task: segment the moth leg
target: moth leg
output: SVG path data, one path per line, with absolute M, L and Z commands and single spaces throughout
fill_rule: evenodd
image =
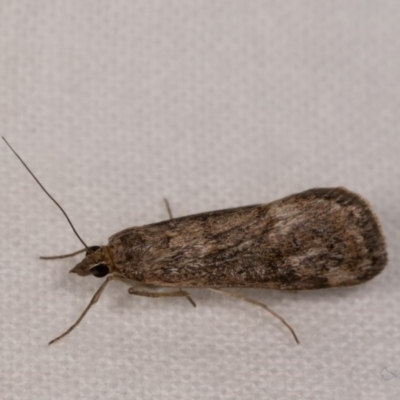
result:
M 293 336 L 297 344 L 301 344 L 293 328 L 278 314 L 266 305 L 263 303 L 257 301 L 241 294 L 228 291 L 220 289 L 212 289 L 210 288 L 209 290 L 220 294 L 239 299 L 246 301 L 250 303 L 258 306 L 266 310 L 279 320 L 289 329 Z
M 61 259 L 71 257 L 77 255 L 86 251 L 86 248 L 79 250 L 75 252 L 69 254 L 54 256 L 40 256 L 39 258 L 44 260 L 48 260 Z
M 178 291 L 170 292 L 154 292 L 150 290 L 147 290 L 150 288 L 145 285 L 137 285 L 139 286 L 132 287 L 127 290 L 131 294 L 141 296 L 154 298 L 167 297 L 186 297 L 191 304 L 196 308 L 196 304 L 190 296 L 189 293 L 180 289 Z
M 166 206 L 169 217 L 172 221 L 173 218 L 173 215 L 171 209 L 171 208 L 167 199 L 165 198 L 163 199 Z M 189 302 L 195 307 L 196 307 L 196 305 L 192 298 L 188 295 L 186 296 Z M 181 291 L 181 287 L 179 290 Z
M 172 211 L 171 210 L 168 200 L 165 198 L 163 199 L 167 209 L 168 214 L 170 219 L 173 219 Z
M 165 198 L 163 199 L 166 206 L 169 217 L 172 221 L 173 218 L 173 215 L 171 209 L 171 208 L 167 199 Z M 195 307 L 196 307 L 196 304 L 191 297 L 187 294 L 186 298 L 187 298 L 190 303 Z M 178 290 L 182 292 L 181 288 Z M 186 291 L 185 293 L 187 293 Z
M 66 331 L 61 335 L 49 342 L 49 346 L 50 345 L 68 335 L 73 329 L 77 327 L 89 310 L 94 304 L 96 304 L 108 283 L 112 280 L 119 280 L 119 277 L 114 276 L 110 275 L 106 279 L 95 293 L 90 302 L 83 312 L 74 324 Z

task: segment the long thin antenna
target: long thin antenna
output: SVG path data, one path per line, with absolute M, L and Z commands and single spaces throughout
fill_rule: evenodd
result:
M 88 252 L 92 252 L 77 232 L 70 219 L 64 210 L 58 202 L 53 198 L 36 177 L 30 169 L 22 159 L 7 141 L 2 135 L 2 138 L 7 145 L 24 166 L 38 184 L 51 200 L 54 202 L 64 215 L 71 227 L 73 231 L 82 244 L 83 244 Z

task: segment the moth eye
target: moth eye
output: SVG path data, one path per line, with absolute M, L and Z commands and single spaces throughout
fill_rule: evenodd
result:
M 86 251 L 86 255 L 90 254 L 90 253 L 94 252 L 99 249 L 100 249 L 100 246 L 90 246 L 89 249 L 91 251 Z
M 90 271 L 93 276 L 101 278 L 102 277 L 106 276 L 110 271 L 108 265 L 104 263 L 99 263 L 90 269 Z

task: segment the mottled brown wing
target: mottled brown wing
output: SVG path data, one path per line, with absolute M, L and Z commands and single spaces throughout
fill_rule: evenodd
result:
M 182 217 L 170 219 L 140 227 L 134 227 L 128 228 L 118 232 L 110 237 L 108 238 L 109 242 L 115 241 L 132 233 L 139 229 L 161 226 L 163 227 L 173 222 L 173 226 L 180 221 L 184 221 L 188 219 L 201 219 L 205 216 L 216 217 L 214 216 L 223 217 L 228 217 L 232 214 L 240 211 L 262 206 L 263 205 L 258 204 L 256 205 L 244 206 L 240 207 L 220 210 L 200 213 Z
M 276 289 L 298 290 L 353 285 L 365 282 L 379 273 L 387 263 L 385 243 L 378 221 L 366 201 L 358 195 L 343 188 L 313 189 L 293 195 L 266 205 L 251 206 L 193 215 L 136 228 L 130 228 L 111 237 L 109 245 L 116 267 L 127 277 L 153 285 L 176 287 L 260 287 Z

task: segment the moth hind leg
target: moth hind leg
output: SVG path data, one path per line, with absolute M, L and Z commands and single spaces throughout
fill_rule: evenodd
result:
M 152 286 L 142 285 L 138 285 L 127 289 L 130 294 L 141 296 L 154 298 L 169 297 L 186 297 L 193 307 L 196 307 L 196 304 L 191 297 L 189 293 L 180 289 L 176 291 L 170 292 L 156 292 L 151 290 Z
M 237 298 L 258 306 L 266 310 L 267 311 L 279 320 L 288 328 L 297 344 L 301 344 L 293 328 L 277 313 L 265 304 L 261 302 L 255 300 L 241 294 L 228 291 L 221 289 L 211 289 L 211 288 L 208 290 L 230 297 Z

